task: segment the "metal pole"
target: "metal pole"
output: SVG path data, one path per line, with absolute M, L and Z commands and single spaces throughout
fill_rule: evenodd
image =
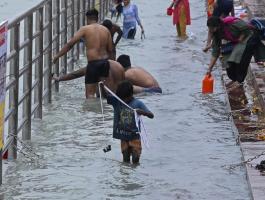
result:
M 34 91 L 34 104 L 37 105 L 37 108 L 34 114 L 34 117 L 38 118 L 42 118 L 42 113 L 43 85 L 43 7 L 39 8 L 36 14 L 36 32 L 39 32 L 39 35 L 36 40 L 35 44 L 35 48 L 36 56 L 39 56 L 38 60 L 36 61 L 35 68 L 35 80 L 38 82 L 36 87 Z
M 106 15 L 107 15 L 109 11 L 110 1 L 108 0 L 106 0 Z
M 75 31 L 79 30 L 80 28 L 80 15 L 81 17 L 80 12 L 80 0 L 77 0 L 76 2 L 75 11 L 76 9 L 75 13 L 77 13 L 76 18 L 76 24 L 75 22 L 76 26 L 76 30 Z M 76 59 L 79 60 L 80 48 L 80 43 L 78 43 L 77 48 L 76 55 Z
M 67 0 L 61 0 L 62 6 L 62 11 L 63 9 L 61 16 L 61 32 L 62 30 L 61 37 L 61 47 L 67 43 Z M 61 59 L 61 68 L 65 69 L 63 70 L 65 71 L 62 72 L 67 73 L 67 55 L 64 55 Z
M 70 38 L 73 37 L 74 33 L 74 29 L 75 25 L 74 20 L 75 22 L 74 17 L 75 17 L 74 14 L 74 0 L 71 0 L 69 12 L 70 13 L 71 21 L 70 19 L 71 23 L 69 25 L 70 31 L 71 29 L 70 34 Z M 74 65 L 74 52 L 76 48 L 76 46 L 74 47 L 70 50 L 69 56 L 70 56 L 69 70 L 72 71 L 73 71 Z
M 101 22 L 103 18 L 102 5 L 102 0 L 99 0 L 99 22 Z
M 102 13 L 101 18 L 102 16 L 101 21 L 105 20 L 104 19 L 105 15 L 105 2 L 104 1 L 106 0 L 101 0 L 101 11 Z
M 8 133 L 10 137 L 13 137 L 13 139 L 10 146 L 8 150 L 9 155 L 8 156 L 9 159 L 16 159 L 17 157 L 17 139 L 18 117 L 18 103 L 19 73 L 19 42 L 20 44 L 19 35 L 19 30 L 20 24 L 18 23 L 11 29 L 10 46 L 10 52 L 14 51 L 16 52 L 16 56 L 10 61 L 10 74 L 12 74 L 16 82 L 14 86 L 13 87 L 9 89 L 9 109 L 13 110 L 13 112 L 8 121 Z
M 95 8 L 95 0 L 92 0 L 92 8 Z M 90 8 L 91 8 L 91 7 L 90 6 Z
M 56 36 L 55 45 L 55 53 L 59 52 L 60 43 L 59 45 L 60 39 L 60 0 L 56 0 L 55 3 L 54 8 L 56 13 L 55 28 L 54 26 Z M 60 72 L 59 69 L 59 62 L 56 62 L 55 67 L 54 65 L 55 69 L 55 73 L 58 77 Z M 55 91 L 58 92 L 59 92 L 59 82 L 55 82 Z
M 45 31 L 45 47 L 49 47 L 48 48 L 45 53 L 45 58 L 44 62 L 45 64 L 46 74 L 44 75 L 45 87 L 46 85 L 45 89 L 47 90 L 47 94 L 44 99 L 44 102 L 47 103 L 51 103 L 51 97 L 52 93 L 51 88 L 52 90 L 51 78 L 52 60 L 52 2 L 53 1 L 49 0 L 45 6 L 45 24 L 48 24 L 48 28 Z
M 27 71 L 24 72 L 23 77 L 23 94 L 27 93 L 27 95 L 24 100 L 23 103 L 23 120 L 25 119 L 26 121 L 23 127 L 22 132 L 22 139 L 25 140 L 30 140 L 31 138 L 31 108 L 32 80 L 32 36 L 33 32 L 32 27 L 33 16 L 32 13 L 25 19 L 24 28 L 24 41 L 30 41 L 24 51 L 24 63 L 27 67 Z
M 81 13 L 82 19 L 82 20 L 81 24 L 82 22 L 81 26 L 85 26 L 86 24 L 86 9 L 87 11 L 86 6 L 86 2 L 90 3 L 88 2 L 90 1 L 81 0 L 82 4 L 81 2 L 82 8 L 82 15 Z M 85 52 L 85 45 L 83 41 L 81 44 L 81 49 L 83 55 Z

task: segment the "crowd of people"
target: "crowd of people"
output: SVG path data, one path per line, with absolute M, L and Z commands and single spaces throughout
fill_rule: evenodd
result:
M 133 109 L 138 114 L 153 118 L 154 116 L 142 102 L 133 97 L 133 94 L 142 93 L 162 93 L 162 90 L 157 80 L 148 72 L 144 68 L 133 66 L 129 55 L 123 54 L 116 59 L 116 47 L 122 37 L 126 39 L 134 39 L 138 24 L 141 29 L 141 33 L 144 33 L 144 29 L 138 14 L 138 6 L 129 0 L 114 0 L 114 4 L 111 10 L 111 17 L 116 17 L 116 21 L 123 15 L 123 25 L 122 29 L 115 23 L 110 20 L 105 20 L 100 25 L 98 21 L 98 12 L 95 8 L 86 12 L 87 21 L 87 25 L 80 28 L 61 50 L 54 56 L 53 63 L 56 63 L 60 57 L 64 55 L 79 41 L 83 40 L 86 47 L 87 66 L 67 74 L 53 77 L 54 81 L 66 81 L 85 76 L 85 84 L 86 98 L 88 99 L 99 95 L 100 90 L 107 99 L 107 102 L 114 107 L 114 118 L 113 137 L 121 140 L 121 146 L 124 162 L 130 162 L 131 155 L 133 163 L 138 163 L 141 152 L 141 142 L 139 134 L 140 129 L 135 119 Z M 237 83 L 241 84 L 245 79 L 250 61 L 258 48 L 262 44 L 257 29 L 241 19 L 233 17 L 234 13 L 233 0 L 215 0 L 214 9 L 207 21 L 208 30 L 208 36 L 206 45 L 203 51 L 206 52 L 212 47 L 212 56 L 207 73 L 210 74 L 219 56 L 222 55 L 227 67 L 227 75 L 231 79 L 232 84 Z M 185 39 L 188 37 L 186 33 L 186 26 L 191 24 L 189 0 L 173 0 L 169 7 L 173 13 L 173 23 L 176 27 L 177 33 L 179 37 Z M 104 86 L 107 86 L 113 94 L 106 91 Z M 117 97 L 113 95 L 115 93 Z
M 134 39 L 136 32 L 136 27 L 137 23 L 141 28 L 141 32 L 144 32 L 138 13 L 138 9 L 136 5 L 131 3 L 130 0 L 124 0 L 121 11 L 117 0 L 117 20 L 119 17 L 120 11 L 124 17 L 122 30 L 118 25 L 107 19 L 100 24 L 98 21 L 98 10 L 93 9 L 86 11 L 87 25 L 80 28 L 74 35 L 53 58 L 53 63 L 56 63 L 60 57 L 64 55 L 80 40 L 84 42 L 86 48 L 87 66 L 66 74 L 58 76 L 53 76 L 54 81 L 67 81 L 85 76 L 85 94 L 87 99 L 100 95 L 98 85 L 101 84 L 101 91 L 106 98 L 108 103 L 114 106 L 114 118 L 113 137 L 121 140 L 121 148 L 124 162 L 130 162 L 130 156 L 132 156 L 132 162 L 136 164 L 139 160 L 142 147 L 139 133 L 140 129 L 135 119 L 134 109 L 138 115 L 143 115 L 153 119 L 154 116 L 141 101 L 133 97 L 133 94 L 140 93 L 163 93 L 156 79 L 148 72 L 142 68 L 133 66 L 131 64 L 130 56 L 125 54 L 120 55 L 116 61 L 116 47 L 122 37 L 126 39 Z M 118 99 L 106 91 L 104 85 L 117 95 Z M 125 103 L 127 107 L 122 104 Z

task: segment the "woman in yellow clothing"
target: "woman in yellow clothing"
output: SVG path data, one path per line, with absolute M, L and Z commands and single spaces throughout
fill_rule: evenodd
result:
M 173 0 L 169 8 L 170 8 L 174 7 L 173 14 L 173 25 L 176 25 L 177 33 L 179 37 L 184 39 L 187 38 L 186 30 L 186 26 L 191 24 L 190 15 L 189 1 L 187 0 Z

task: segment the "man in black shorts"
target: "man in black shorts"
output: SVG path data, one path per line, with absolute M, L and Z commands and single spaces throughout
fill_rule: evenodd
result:
M 93 84 L 98 82 L 101 81 L 102 76 L 103 77 L 105 78 L 109 76 L 109 71 L 110 67 L 109 63 L 107 59 L 102 59 L 104 60 L 95 60 L 88 62 L 86 70 L 85 79 L 85 84 Z
M 112 46 L 112 40 L 111 35 L 108 29 L 102 25 L 98 24 L 98 10 L 93 9 L 86 12 L 87 20 L 87 25 L 80 28 L 74 35 L 66 45 L 54 56 L 53 63 L 57 62 L 58 59 L 65 54 L 78 42 L 83 38 L 85 43 L 88 63 L 87 67 L 86 78 L 86 98 L 95 97 L 96 92 L 98 83 L 101 79 L 105 79 L 109 74 L 109 62 L 106 60 L 113 57 L 112 52 L 113 47 Z

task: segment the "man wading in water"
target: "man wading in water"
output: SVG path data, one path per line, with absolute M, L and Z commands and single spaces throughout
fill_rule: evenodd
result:
M 88 63 L 86 69 L 85 79 L 86 89 L 86 98 L 90 98 L 95 96 L 96 91 L 97 87 L 97 83 L 101 80 L 108 77 L 109 73 L 110 65 L 107 58 L 112 58 L 112 39 L 109 30 L 105 27 L 97 23 L 98 21 L 98 10 L 93 9 L 86 12 L 87 20 L 88 25 L 81 27 L 64 47 L 54 56 L 53 63 L 56 63 L 59 58 L 65 54 L 78 42 L 83 38 L 85 41 L 87 56 Z

